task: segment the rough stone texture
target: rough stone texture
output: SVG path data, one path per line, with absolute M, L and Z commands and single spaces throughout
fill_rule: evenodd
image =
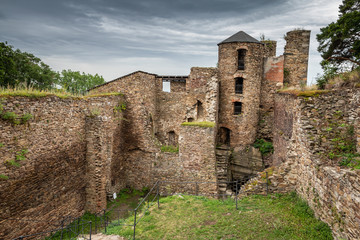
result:
M 86 135 L 92 133 L 87 133 L 85 125 L 85 116 L 90 115 L 95 108 L 101 109 L 101 114 L 107 117 L 109 123 L 102 128 L 105 135 L 114 133 L 118 122 L 113 112 L 113 108 L 122 101 L 120 96 L 94 98 L 85 100 L 69 99 L 61 99 L 54 96 L 34 99 L 35 98 L 15 97 L 3 98 L 4 111 L 12 111 L 19 115 L 29 113 L 33 115 L 33 119 L 29 120 L 27 124 L 14 126 L 8 121 L 0 120 L 0 142 L 4 144 L 0 151 L 0 172 L 8 176 L 9 180 L 0 180 L 0 218 L 34 219 L 39 221 L 24 221 L 4 220 L 0 221 L 0 239 L 11 239 L 19 236 L 47 230 L 55 226 L 43 221 L 52 221 L 56 223 L 63 216 L 79 216 L 85 211 L 87 181 L 86 172 L 87 167 L 86 158 Z M 5 163 L 8 160 L 15 160 L 18 151 L 28 150 L 25 161 L 19 161 L 20 167 L 11 166 Z M 111 147 L 113 138 L 109 138 L 103 148 Z M 103 181 L 111 181 L 111 177 L 109 176 Z M 115 186 L 118 190 L 123 186 L 119 184 Z
M 285 36 L 286 43 L 284 51 L 284 70 L 288 76 L 283 81 L 290 86 L 302 87 L 306 86 L 307 80 L 308 58 L 309 47 L 310 39 L 310 30 L 295 30 L 287 33 L 286 38 Z
M 192 181 L 208 182 L 212 182 L 216 183 L 216 166 L 215 145 L 215 141 L 216 133 L 215 128 L 208 128 L 193 126 L 182 126 L 180 135 L 179 140 L 179 158 L 182 163 L 184 172 L 187 179 L 192 179 Z M 199 184 L 199 191 L 203 193 L 210 194 L 217 194 L 217 185 L 215 184 L 212 185 L 208 184 Z
M 360 206 L 360 170 L 352 170 L 345 168 L 340 168 L 337 163 L 329 158 L 329 149 L 332 149 L 334 142 L 329 131 L 340 132 L 347 125 L 354 125 L 358 130 L 359 120 L 360 91 L 356 89 L 342 89 L 318 96 L 310 97 L 295 97 L 284 94 L 276 96 L 275 126 L 276 130 L 274 136 L 275 158 L 280 158 L 275 162 L 279 165 L 269 170 L 269 192 L 286 192 L 294 189 L 305 199 L 314 211 L 316 216 L 331 226 L 335 239 L 360 239 L 359 225 L 360 221 L 360 214 L 358 210 Z M 265 173 L 261 173 L 243 188 L 242 194 L 246 195 L 251 192 L 260 193 L 266 193 L 266 181 L 263 177 Z M 359 134 L 355 130 L 355 135 Z M 331 124 L 331 128 L 327 127 Z
M 278 57 L 270 57 L 265 59 L 264 64 L 264 75 L 261 87 L 260 117 L 259 124 L 257 135 L 257 138 L 260 139 L 262 138 L 271 141 L 273 136 L 274 109 L 274 96 L 277 90 L 283 87 L 283 71 L 284 59 L 283 55 Z
M 275 57 L 276 55 L 276 53 L 277 41 L 269 40 L 265 40 L 260 42 L 264 44 L 264 57 Z
M 219 61 L 218 61 L 220 81 L 219 118 L 219 127 L 224 127 L 230 130 L 230 146 L 234 147 L 243 145 L 252 144 L 255 140 L 259 116 L 260 94 L 261 82 L 263 75 L 263 68 L 264 48 L 263 44 L 257 43 L 226 43 L 219 45 Z M 237 49 L 246 49 L 245 64 L 245 70 L 238 70 L 237 61 Z M 243 90 L 243 94 L 235 94 L 235 78 L 240 77 L 244 78 Z M 234 115 L 234 102 L 242 102 L 242 113 L 239 115 Z

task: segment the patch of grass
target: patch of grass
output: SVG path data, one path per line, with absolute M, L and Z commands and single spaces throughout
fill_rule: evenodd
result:
M 136 238 L 141 239 L 256 239 L 290 239 L 295 240 L 305 239 L 322 240 L 333 239 L 330 228 L 324 223 L 314 218 L 313 213 L 306 203 L 297 197 L 296 194 L 287 194 L 285 195 L 276 194 L 267 196 L 252 196 L 241 199 L 238 203 L 238 210 L 235 209 L 235 202 L 229 199 L 222 201 L 203 197 L 187 196 L 173 196 L 160 199 L 160 209 L 155 206 L 151 207 L 149 213 L 144 216 L 136 226 Z M 107 234 L 117 234 L 132 240 L 133 231 L 132 227 L 113 226 L 108 228 Z M 134 217 L 132 216 L 125 220 L 125 224 L 133 224 Z
M 330 92 L 329 90 L 315 90 L 313 89 L 309 90 L 305 90 L 303 91 L 298 89 L 290 88 L 286 88 L 278 90 L 279 93 L 287 93 L 295 96 L 302 97 L 318 97 L 323 94 Z
M 90 94 L 82 97 L 86 99 L 87 98 L 99 97 L 114 96 L 123 96 L 123 94 L 118 92 L 111 92 L 107 93 L 102 93 Z
M 63 99 L 70 98 L 79 99 L 83 99 L 95 97 L 101 97 L 112 96 L 123 95 L 122 93 L 114 92 L 106 93 L 90 94 L 85 96 L 73 94 L 66 92 L 62 90 L 53 89 L 51 90 L 39 90 L 34 88 L 30 88 L 21 87 L 17 88 L 0 88 L 0 97 L 17 97 L 15 96 L 34 98 L 41 98 L 51 96 L 56 96 Z
M 179 152 L 179 146 L 168 145 L 165 145 L 161 146 L 161 152 L 179 153 L 177 152 Z
M 0 174 L 0 179 L 7 180 L 9 179 L 9 177 L 3 174 Z
M 0 148 L 4 147 L 6 145 L 4 143 L 0 143 Z
M 184 122 L 180 125 L 185 126 L 196 126 L 206 128 L 213 128 L 215 127 L 215 123 L 214 122 L 210 122 L 204 121 L 202 122 Z

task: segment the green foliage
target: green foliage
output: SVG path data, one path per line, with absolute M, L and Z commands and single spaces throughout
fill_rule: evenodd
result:
M 16 152 L 16 157 L 14 158 L 18 161 L 22 161 L 26 160 L 26 159 L 25 155 L 29 152 L 28 151 L 27 149 L 23 149 L 20 151 Z
M 24 124 L 29 121 L 29 120 L 33 118 L 33 115 L 28 113 L 26 113 L 22 115 L 21 119 L 21 123 Z
M 356 66 L 360 66 L 360 40 L 359 36 L 360 32 L 360 10 L 359 12 L 360 5 L 358 0 L 343 0 L 342 4 L 339 8 L 339 17 L 337 21 L 331 23 L 327 26 L 320 29 L 321 33 L 316 36 L 319 43 L 318 51 L 320 52 L 323 59 L 322 65 L 324 66 L 329 64 L 337 69 L 344 68 L 344 65 L 352 64 Z
M 161 146 L 161 152 L 165 152 L 178 153 L 179 151 L 179 146 L 166 145 L 162 145 L 164 146 Z
M 102 76 L 100 76 L 97 74 L 93 75 L 84 73 L 85 72 L 81 73 L 78 71 L 73 71 L 69 69 L 70 70 L 63 70 L 59 79 L 59 83 L 62 87 L 65 90 L 73 94 L 80 94 L 84 95 L 87 91 L 89 89 L 98 85 L 105 83 L 105 81 Z
M 0 142 L 0 148 L 4 147 L 5 145 L 5 144 Z
M 215 123 L 214 122 L 210 122 L 204 121 L 202 122 L 184 122 L 180 125 L 185 126 L 196 126 L 206 128 L 211 128 L 215 127 Z
M 302 239 L 317 240 L 323 240 L 332 239 L 331 229 L 324 223 L 315 218 L 312 211 L 306 203 L 294 193 L 291 194 L 262 196 L 254 195 L 238 200 L 238 210 L 235 210 L 235 201 L 229 198 L 222 201 L 199 196 L 172 196 L 160 199 L 160 209 L 155 205 L 151 207 L 149 212 L 144 216 L 136 227 L 136 238 L 141 239 L 256 239 L 266 239 L 270 240 L 287 239 L 298 240 Z M 109 226 L 106 234 L 115 234 L 123 236 L 127 239 L 132 239 L 133 230 L 131 227 L 113 226 Z M 131 216 L 123 221 L 131 226 L 135 218 Z
M 11 160 L 6 160 L 5 163 L 9 165 L 9 166 L 20 167 L 20 164 L 16 161 L 13 159 L 9 159 Z
M 1 113 L 1 118 L 4 120 L 10 121 L 12 123 L 16 125 L 20 124 L 20 120 L 18 119 L 18 115 L 13 112 L 6 112 L 2 114 Z
M 9 179 L 9 177 L 3 174 L 0 174 L 0 179 L 7 180 Z
M 324 74 L 322 75 L 318 75 L 316 78 L 317 85 L 319 89 L 325 89 L 325 85 L 330 82 L 329 81 L 337 76 L 337 68 L 332 66 L 326 62 L 324 61 L 322 65 L 323 71 L 324 69 Z
M 272 142 L 269 142 L 263 139 L 257 139 L 253 145 L 254 147 L 259 149 L 262 155 L 265 156 L 269 154 L 273 153 L 274 149 Z
M 114 113 L 120 113 L 125 110 L 126 110 L 126 104 L 124 103 L 119 103 L 118 105 L 114 106 L 114 111 L 113 109 Z
M 41 61 L 41 59 L 36 57 L 32 54 L 26 52 L 22 52 L 18 49 L 14 50 L 12 46 L 7 44 L 7 42 L 0 42 L 0 87 L 15 87 L 19 85 L 23 85 L 29 87 L 31 86 L 40 89 L 46 89 L 53 88 L 58 79 L 58 74 L 54 71 L 47 65 Z

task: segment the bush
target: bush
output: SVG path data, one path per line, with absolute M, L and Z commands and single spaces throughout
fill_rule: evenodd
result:
M 265 156 L 271 153 L 273 153 L 274 149 L 272 142 L 269 142 L 263 139 L 257 139 L 254 144 L 253 146 L 256 148 L 258 148 L 263 156 Z

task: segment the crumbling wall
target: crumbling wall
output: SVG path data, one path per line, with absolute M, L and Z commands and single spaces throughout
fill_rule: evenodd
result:
M 277 90 L 283 87 L 283 71 L 284 59 L 283 55 L 278 57 L 269 57 L 264 60 L 264 74 L 261 86 L 260 114 L 259 125 L 257 134 L 257 138 L 260 139 L 272 140 L 273 136 L 274 109 L 275 102 L 274 99 Z
M 267 169 L 269 177 L 269 192 L 281 192 L 295 190 L 302 198 L 306 200 L 318 218 L 330 225 L 336 239 L 360 239 L 359 225 L 360 221 L 360 214 L 358 210 L 360 206 L 360 170 L 347 167 L 342 167 L 338 164 L 341 159 L 336 156 L 343 143 L 347 143 L 343 147 L 349 147 L 352 143 L 347 141 L 354 141 L 358 138 L 359 120 L 359 107 L 360 91 L 356 89 L 342 89 L 322 94 L 313 93 L 303 97 L 296 97 L 285 94 L 276 95 L 275 127 L 274 138 L 275 155 L 277 165 L 271 169 Z M 244 192 L 251 192 L 262 193 L 266 192 L 266 180 L 263 173 L 244 187 Z
M 8 120 L 0 119 L 0 173 L 4 175 L 9 179 L 0 178 L 0 194 L 1 198 L 0 205 L 0 239 L 11 239 L 19 236 L 52 229 L 58 227 L 45 222 L 52 221 L 55 225 L 64 216 L 78 217 L 84 212 L 87 202 L 92 200 L 86 198 L 86 188 L 88 187 L 87 170 L 89 166 L 86 161 L 87 147 L 86 136 L 92 134 L 86 130 L 85 117 L 98 113 L 102 116 L 107 118 L 108 124 L 103 125 L 102 130 L 107 138 L 106 142 L 96 143 L 108 151 L 108 164 L 112 161 L 118 146 L 113 146 L 118 124 L 113 109 L 122 101 L 120 96 L 97 97 L 79 100 L 71 98 L 61 99 L 55 96 L 39 98 L 17 97 L 8 97 L 2 98 L 3 112 L 13 112 L 20 116 L 30 113 L 33 117 L 24 124 L 16 125 Z M 106 172 L 101 179 L 105 184 L 111 182 L 112 176 Z M 114 188 L 120 189 L 122 187 L 120 181 Z M 104 188 L 101 194 L 106 194 Z M 120 163 L 110 163 L 115 165 Z M 19 221 L 10 219 L 20 219 Z
M 308 61 L 309 50 L 310 38 L 310 30 L 295 30 L 287 33 L 285 37 L 286 43 L 284 51 L 284 74 L 285 76 L 284 83 L 289 86 L 302 87 L 306 86 L 307 81 Z

